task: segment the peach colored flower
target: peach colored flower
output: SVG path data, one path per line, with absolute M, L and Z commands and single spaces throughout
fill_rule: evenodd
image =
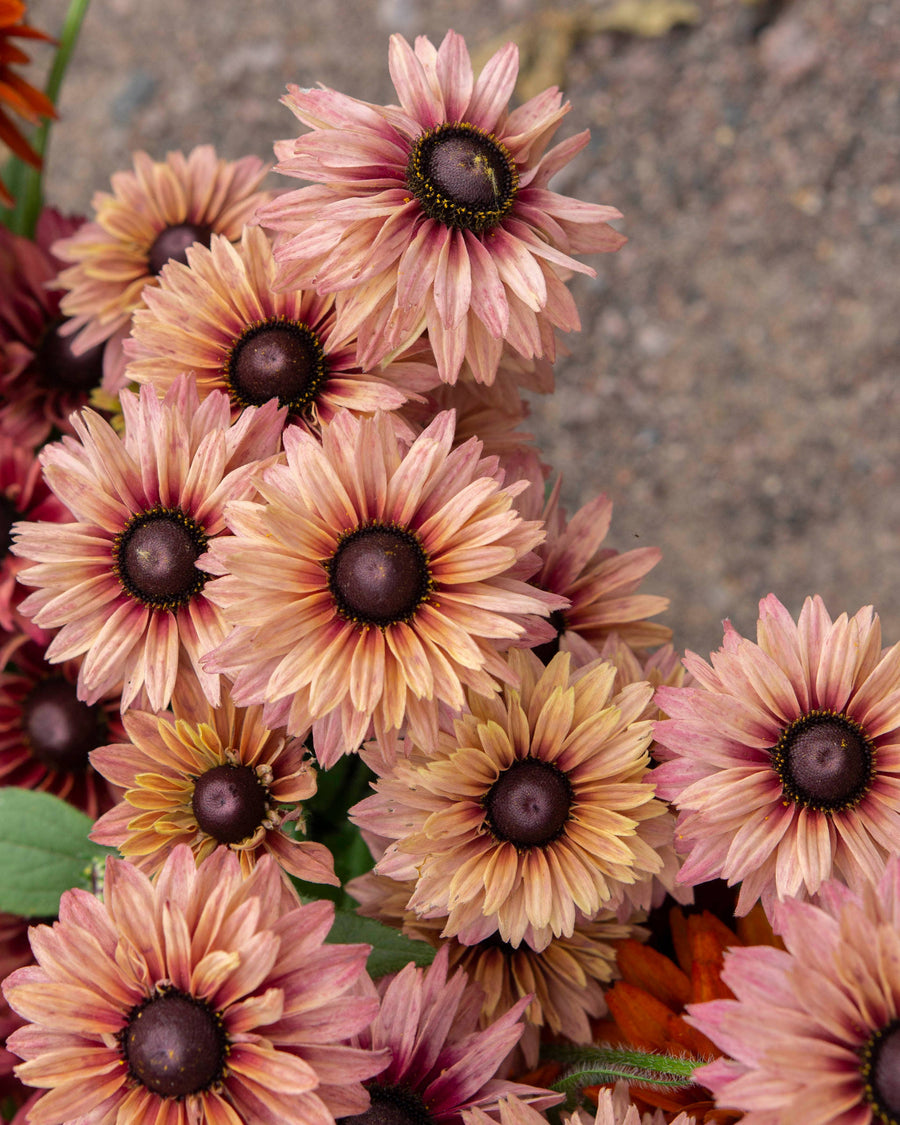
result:
M 146 152 L 134 153 L 133 170 L 113 174 L 110 192 L 96 192 L 92 203 L 96 217 L 53 245 L 53 253 L 67 264 L 57 279 L 65 291 L 60 308 L 68 319 L 62 332 L 76 335 L 73 346 L 76 354 L 108 340 L 104 356 L 104 389 L 116 392 L 124 383 L 125 357 L 121 345 L 130 332 L 133 311 L 142 306 L 145 287 L 156 285 L 161 268 L 171 259 L 184 261 L 186 249 L 197 241 L 207 245 L 214 232 L 236 241 L 257 207 L 267 196 L 258 189 L 269 168 L 253 155 L 231 162 L 218 158 L 212 145 L 200 145 L 187 154 L 171 151 L 163 162 L 154 162 Z
M 614 695 L 615 668 L 601 660 L 570 674 L 570 657 L 561 653 L 545 668 L 529 650 L 512 649 L 507 656 L 519 687 L 504 686 L 502 696 L 467 693 L 467 707 L 443 725 L 438 738 L 424 746 L 415 743 L 392 763 L 376 746 L 364 748 L 363 757 L 378 776 L 374 794 L 351 809 L 351 819 L 363 829 L 393 841 L 376 865 L 375 872 L 416 884 L 407 906 L 424 918 L 445 918 L 442 934 L 472 945 L 498 931 L 500 939 L 515 947 L 524 942 L 541 952 L 555 937 L 573 935 L 578 910 L 587 917 L 620 904 L 626 886 L 660 871 L 662 860 L 644 838 L 646 827 L 667 813 L 665 805 L 655 799 L 648 753 L 651 723 L 640 718 L 652 694 L 649 684 L 633 684 Z
M 415 391 L 428 389 L 440 381 L 430 353 L 422 344 L 412 353 L 395 358 L 376 373 L 361 370 L 355 363 L 355 340 L 338 336 L 333 296 L 318 296 L 314 290 L 273 291 L 275 266 L 268 237 L 260 227 L 245 227 L 239 245 L 232 245 L 224 235 L 213 235 L 209 247 L 198 244 L 187 250 L 187 265 L 175 260 L 162 267 L 158 287 L 144 290 L 145 308 L 135 310 L 132 337 L 123 345 L 129 358 L 127 377 L 164 392 L 181 371 L 194 373 L 201 399 L 213 389 L 227 391 L 235 411 L 276 398 L 293 418 L 313 427 L 330 420 L 342 407 L 359 413 L 399 409 Z
M 741 886 L 736 911 L 743 915 L 760 897 L 768 911 L 776 899 L 814 895 L 826 879 L 836 876 L 857 890 L 880 877 L 888 857 L 900 851 L 900 644 L 882 651 L 880 622 L 870 606 L 832 621 L 820 597 L 806 599 L 796 624 L 774 594 L 761 600 L 756 643 L 742 636 L 726 621 L 723 646 L 707 662 L 689 652 L 684 663 L 695 680 L 691 686 L 660 686 L 655 702 L 670 717 L 655 724 L 656 755 L 663 763 L 654 771 L 659 793 L 677 807 L 676 847 L 687 856 L 678 878 L 691 886 L 718 877 Z
M 20 572 L 19 581 L 38 588 L 23 602 L 20 610 L 42 628 L 59 629 L 46 652 L 50 663 L 80 657 L 79 698 L 91 703 L 121 684 L 123 711 L 145 687 L 151 709 L 166 708 L 175 684 L 181 653 L 188 659 L 212 704 L 219 699 L 219 679 L 200 668 L 200 657 L 226 634 L 220 610 L 206 597 L 207 574 L 194 565 L 209 543 L 225 533 L 224 506 L 227 500 L 255 495 L 252 478 L 259 460 L 277 453 L 283 421 L 274 403 L 246 410 L 233 426 L 228 396 L 218 391 L 200 403 L 193 382 L 183 375 L 161 401 L 149 386 L 139 396 L 122 391 L 125 432 L 123 438 L 89 408 L 72 420 L 77 436 L 45 447 L 40 454 L 47 483 L 74 516 L 73 523 L 16 523 L 14 553 L 32 564 Z
M 508 106 L 518 71 L 518 49 L 510 42 L 490 59 L 476 80 L 464 38 L 450 30 L 437 50 L 424 36 L 412 48 L 401 35 L 391 36 L 389 62 L 400 106 L 374 106 L 325 88 L 303 89 L 292 85 L 283 101 L 312 132 L 276 145 L 277 171 L 314 182 L 313 186 L 280 195 L 260 209 L 258 220 L 278 233 L 279 283 L 285 288 L 316 287 L 319 292 L 338 292 L 341 322 L 359 336 L 358 362 L 367 367 L 427 331 L 443 381 L 454 382 L 465 359 L 479 382 L 492 382 L 505 341 L 523 356 L 555 358 L 554 331 L 580 328 L 574 303 L 564 283 L 573 270 L 595 276 L 573 254 L 617 250 L 626 239 L 608 225 L 621 215 L 615 208 L 584 203 L 549 190 L 548 183 L 588 142 L 587 131 L 547 149 L 569 105 L 553 87 L 510 112 Z
M 333 906 L 325 901 L 299 907 L 269 856 L 244 880 L 236 855 L 222 848 L 197 867 L 189 847 L 175 848 L 154 883 L 127 861 L 108 859 L 103 901 L 76 889 L 63 894 L 58 923 L 33 927 L 29 934 L 37 965 L 18 969 L 3 984 L 10 1006 L 29 1022 L 10 1036 L 7 1047 L 25 1060 L 15 1070 L 24 1083 L 46 1090 L 29 1111 L 31 1125 L 54 1125 L 75 1120 L 112 1121 L 134 1125 L 164 1121 L 169 1125 L 229 1125 L 265 1121 L 326 1125 L 365 1109 L 369 1099 L 360 1083 L 384 1066 L 385 1055 L 345 1044 L 376 1015 L 376 1000 L 346 994 L 364 980 L 367 946 L 323 944 L 333 920 Z
M 236 708 L 226 688 L 217 707 L 211 707 L 200 691 L 186 689 L 191 680 L 190 669 L 184 670 L 172 702 L 173 715 L 128 711 L 123 720 L 127 739 L 95 750 L 90 759 L 95 770 L 125 790 L 123 801 L 96 822 L 90 836 L 94 841 L 114 848 L 150 875 L 158 871 L 175 845 L 188 844 L 199 862 L 219 847 L 228 847 L 239 856 L 243 873 L 247 875 L 263 855 L 270 853 L 287 873 L 305 881 L 338 884 L 331 854 L 322 844 L 295 838 L 285 830 L 302 822 L 302 802 L 316 794 L 316 776 L 303 743 L 264 726 L 260 707 Z
M 438 704 L 461 708 L 464 687 L 489 696 L 514 675 L 497 650 L 526 634 L 515 614 L 545 614 L 558 603 L 511 575 L 544 534 L 539 524 L 520 520 L 511 504 L 517 487 L 504 488 L 494 459 L 481 459 L 481 445 L 474 439 L 453 450 L 453 412 L 443 413 L 407 448 L 398 438 L 386 414 L 360 419 L 343 410 L 322 431 L 321 442 L 296 426 L 284 432 L 286 462 L 267 469 L 257 482 L 262 500 L 231 503 L 227 516 L 233 535 L 212 541 L 203 565 L 220 576 L 208 592 L 234 629 L 203 663 L 210 672 L 222 672 L 234 679 L 234 699 L 241 704 L 266 703 L 265 720 L 303 738 L 312 725 L 317 756 L 326 769 L 343 754 L 355 751 L 370 729 L 395 732 L 407 724 L 426 738 L 436 729 Z

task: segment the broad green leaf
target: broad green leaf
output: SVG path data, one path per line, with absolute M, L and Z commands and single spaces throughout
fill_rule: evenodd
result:
M 93 890 L 103 871 L 106 855 L 115 853 L 87 839 L 93 823 L 86 814 L 51 794 L 14 787 L 0 788 L 0 911 L 26 916 L 49 916 L 57 914 L 61 894 L 74 886 Z
M 367 961 L 367 970 L 373 979 L 398 971 L 411 961 L 420 967 L 428 966 L 434 958 L 436 950 L 426 942 L 412 940 L 400 932 L 372 919 L 362 917 L 352 912 L 338 910 L 336 914 L 334 923 L 327 940 L 331 943 L 357 943 L 362 942 L 372 945 L 372 950 Z

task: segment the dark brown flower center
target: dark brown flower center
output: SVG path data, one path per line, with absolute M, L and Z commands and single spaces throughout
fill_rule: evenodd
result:
M 173 260 L 187 265 L 187 249 L 198 242 L 209 248 L 213 231 L 207 224 L 186 222 L 164 228 L 156 237 L 148 253 L 148 272 L 155 277 L 168 262 Z
M 114 545 L 114 568 L 125 590 L 133 597 L 152 608 L 174 611 L 184 605 L 203 588 L 208 575 L 195 567 L 196 559 L 206 550 L 207 538 L 201 527 L 178 508 L 157 507 L 134 517 L 116 539 Z
M 555 610 L 550 613 L 548 621 L 556 629 L 557 633 L 556 637 L 535 647 L 532 651 L 546 666 L 560 650 L 560 638 L 568 627 L 563 610 Z
M 151 998 L 132 1012 L 121 1036 L 122 1048 L 132 1076 L 153 1093 L 163 1097 L 180 1098 L 207 1090 L 222 1077 L 228 1042 L 220 1017 L 203 1001 L 173 989 Z
M 252 767 L 224 764 L 212 768 L 200 776 L 196 781 L 192 798 L 192 809 L 200 829 L 223 844 L 235 844 L 252 835 L 261 824 L 268 809 L 268 792 Z
M 102 710 L 97 706 L 88 705 L 77 698 L 76 686 L 58 674 L 39 681 L 22 702 L 22 722 L 23 732 L 33 757 L 51 770 L 73 772 L 84 771 L 89 763 L 89 752 L 105 743 L 106 723 Z
M 23 518 L 12 499 L 0 493 L 0 559 L 6 558 L 12 544 L 12 530 L 14 523 Z
M 240 406 L 259 406 L 274 398 L 293 413 L 300 413 L 315 400 L 328 376 L 324 350 L 317 334 L 305 324 L 275 319 L 252 326 L 244 332 L 229 352 L 224 369 L 224 376 L 234 402 Z
M 72 345 L 74 337 L 61 335 L 59 330 L 65 319 L 58 319 L 47 326 L 30 367 L 39 383 L 47 389 L 86 393 L 101 383 L 103 371 L 103 358 L 106 343 L 101 343 L 78 355 L 73 352 Z
M 814 710 L 800 717 L 786 728 L 773 752 L 773 767 L 781 779 L 784 797 L 806 808 L 830 813 L 853 807 L 860 801 L 870 787 L 875 770 L 875 748 L 858 724 L 845 715 L 830 711 Z
M 409 156 L 406 173 L 407 185 L 429 217 L 449 227 L 463 228 L 478 233 L 492 229 L 508 214 L 512 207 L 518 187 L 518 175 L 514 161 L 506 148 L 490 134 L 466 122 L 443 124 L 420 135 Z
M 381 1085 L 376 1083 L 367 1087 L 371 1100 L 370 1108 L 363 1113 L 337 1119 L 341 1125 L 430 1125 L 433 1120 L 420 1096 L 415 1091 L 399 1086 Z
M 342 538 L 334 555 L 325 565 L 329 576 L 329 586 L 339 611 L 345 618 L 361 624 L 382 627 L 411 619 L 418 607 L 427 599 L 432 583 L 427 556 L 414 533 L 405 529 L 378 525 L 359 528 Z
M 865 1098 L 871 1107 L 874 1120 L 884 1125 L 900 1125 L 900 1022 L 896 1021 L 871 1037 L 861 1051 L 862 1063 L 861 1073 L 863 1078 Z
M 509 842 L 521 848 L 549 845 L 562 834 L 573 802 L 573 792 L 567 776 L 552 764 L 533 758 L 526 758 L 512 763 L 491 786 L 483 800 L 488 827 L 496 839 Z

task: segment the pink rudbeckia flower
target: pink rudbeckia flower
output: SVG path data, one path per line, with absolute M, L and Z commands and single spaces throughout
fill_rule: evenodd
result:
M 756 643 L 744 638 L 726 621 L 723 647 L 711 656 L 711 665 L 689 652 L 683 662 L 695 680 L 691 686 L 660 686 L 655 703 L 670 717 L 655 724 L 656 755 L 663 763 L 653 772 L 659 795 L 675 803 L 679 813 L 675 846 L 688 855 L 678 878 L 691 886 L 719 877 L 741 885 L 736 911 L 744 915 L 760 897 L 768 912 L 774 900 L 815 895 L 825 880 L 836 876 L 855 890 L 881 877 L 887 857 L 900 850 L 900 644 L 882 651 L 880 622 L 870 606 L 832 621 L 820 597 L 806 599 L 796 624 L 774 594 L 761 600 Z
M 568 521 L 558 502 L 562 481 L 559 477 L 542 507 L 540 501 L 546 491 L 543 478 L 533 464 L 527 467 L 532 485 L 517 502 L 524 518 L 541 518 L 547 529 L 547 539 L 536 549 L 543 565 L 532 581 L 542 589 L 567 598 L 571 605 L 549 617 L 558 635 L 536 651 L 546 663 L 557 651 L 570 652 L 577 667 L 596 659 L 611 636 L 636 650 L 652 649 L 671 640 L 671 628 L 648 619 L 668 609 L 669 598 L 638 592 L 642 580 L 663 556 L 658 547 L 643 547 L 621 552 L 603 545 L 611 525 L 613 502 L 603 493 L 584 505 Z
M 7 1047 L 24 1060 L 15 1070 L 24 1083 L 45 1090 L 28 1113 L 32 1125 L 117 1122 L 121 1125 L 238 1125 L 276 1121 L 283 1125 L 334 1125 L 335 1119 L 361 1112 L 369 1101 L 361 1083 L 384 1066 L 384 1054 L 349 1045 L 348 1040 L 368 1025 L 378 1008 L 375 999 L 358 993 L 365 987 L 368 945 L 324 944 L 334 918 L 332 903 L 317 902 L 301 906 L 283 883 L 275 861 L 265 856 L 246 879 L 235 854 L 221 848 L 197 867 L 188 846 L 175 848 L 154 883 L 128 861 L 107 860 L 103 900 L 77 888 L 63 894 L 58 923 L 32 927 L 28 933 L 37 964 L 16 970 L 4 982 L 3 991 L 12 1008 L 29 1022 L 10 1036 Z
M 231 503 L 226 513 L 233 535 L 213 540 L 201 565 L 221 577 L 210 585 L 210 594 L 234 629 L 204 660 L 205 667 L 234 679 L 234 700 L 241 706 L 264 702 L 266 724 L 302 738 L 312 729 L 318 762 L 327 770 L 342 754 L 355 752 L 372 727 L 383 734 L 407 727 L 427 744 L 436 734 L 439 705 L 463 707 L 464 687 L 492 697 L 514 675 L 498 651 L 528 634 L 514 616 L 545 614 L 565 602 L 534 589 L 521 579 L 533 566 L 531 550 L 544 536 L 540 524 L 521 520 L 512 505 L 519 486 L 505 487 L 495 458 L 481 458 L 481 445 L 474 438 L 453 450 L 454 412 L 443 412 L 408 446 L 397 437 L 389 413 L 360 418 L 342 410 L 322 430 L 321 441 L 300 427 L 289 427 L 284 433 L 285 461 L 266 469 L 257 480 L 261 500 Z
M 722 978 L 735 997 L 688 1006 L 689 1021 L 729 1056 L 700 1068 L 695 1076 L 714 1093 L 717 1105 L 745 1111 L 742 1125 L 887 1125 L 900 1119 L 900 859 L 890 860 L 881 879 L 855 894 L 835 879 L 822 884 L 817 906 L 792 900 L 776 906 L 775 929 L 783 936 L 787 951 L 765 946 L 733 948 L 726 953 Z
M 69 512 L 48 487 L 43 477 L 37 451 L 0 429 L 0 629 L 10 633 L 22 629 L 39 641 L 49 641 L 49 635 L 32 624 L 17 608 L 26 595 L 16 577 L 26 564 L 10 552 L 13 526 L 18 520 L 56 522 L 68 520 Z
M 511 112 L 508 107 L 518 72 L 518 50 L 512 42 L 494 54 L 476 80 L 464 38 L 450 30 L 437 50 L 424 36 L 412 48 L 401 35 L 390 37 L 390 71 L 401 106 L 375 106 L 327 89 L 305 90 L 292 85 L 283 101 L 312 132 L 275 146 L 278 172 L 316 182 L 313 186 L 282 195 L 259 208 L 258 221 L 278 232 L 279 282 L 286 288 L 314 287 L 320 292 L 338 292 L 342 324 L 359 335 L 358 361 L 366 368 L 427 331 L 443 381 L 454 382 L 465 359 L 479 382 L 492 383 L 505 341 L 524 356 L 555 358 L 554 331 L 580 328 L 574 302 L 564 283 L 573 270 L 595 276 L 573 254 L 617 250 L 626 239 L 607 224 L 621 215 L 615 208 L 584 203 L 549 190 L 548 181 L 588 143 L 587 131 L 546 148 L 569 107 L 556 88 L 548 89 Z
M 475 1107 L 497 1116 L 500 1097 L 516 1097 L 538 1109 L 557 1104 L 563 1096 L 549 1090 L 497 1078 L 497 1072 L 525 1029 L 520 1019 L 530 997 L 518 1001 L 488 1027 L 478 1030 L 483 990 L 460 969 L 448 980 L 449 949 L 444 945 L 426 971 L 411 963 L 393 977 L 380 983 L 381 1007 L 371 1026 L 359 1034 L 358 1041 L 366 1049 L 391 1052 L 389 1066 L 366 1084 L 372 1103 L 370 1110 L 352 1119 L 352 1125 L 382 1125 L 387 1121 L 437 1125 L 461 1125 L 463 1113 Z
M 20 607 L 39 627 L 59 630 L 47 650 L 46 659 L 52 663 L 83 656 L 78 679 L 79 698 L 91 704 L 122 682 L 122 710 L 127 709 L 143 687 L 152 710 L 168 706 L 182 657 L 192 666 L 210 703 L 219 704 L 219 679 L 200 668 L 200 657 L 226 635 L 224 621 L 204 590 L 208 575 L 195 567 L 196 558 L 225 531 L 225 501 L 256 495 L 252 479 L 258 460 L 272 457 L 278 450 L 284 415 L 275 402 L 246 410 L 233 426 L 228 396 L 216 391 L 200 403 L 194 382 L 183 375 L 160 401 L 151 387 L 143 387 L 139 396 L 121 392 L 125 431 L 122 438 L 95 412 L 87 409 L 71 420 L 77 436 L 48 446 L 40 453 L 47 483 L 74 516 L 73 523 L 16 523 L 13 552 L 32 563 L 20 573 L 20 581 L 37 588 Z
M 50 248 L 60 238 L 73 236 L 85 221 L 79 217 L 68 217 L 51 208 L 44 208 L 39 215 L 33 240 L 16 235 L 0 226 L 0 433 L 14 435 L 21 443 L 37 445 L 46 440 L 54 427 L 65 433 L 71 432 L 67 419 L 72 412 L 87 403 L 89 392 L 101 383 L 104 351 L 102 342 L 76 355 L 64 330 L 65 319 L 60 312 L 61 291 L 55 282 L 62 264 Z
M 197 241 L 207 246 L 214 232 L 236 241 L 257 207 L 267 196 L 259 188 L 269 169 L 260 159 L 250 155 L 233 162 L 219 158 L 211 145 L 199 145 L 189 153 L 170 152 L 164 161 L 153 161 L 146 152 L 135 152 L 132 170 L 122 170 L 112 175 L 110 192 L 96 192 L 93 199 L 94 219 L 83 224 L 74 234 L 54 242 L 52 252 L 66 265 L 57 280 L 65 291 L 59 307 L 68 319 L 62 330 L 64 335 L 73 335 L 72 349 L 75 356 L 107 341 L 103 357 L 103 389 L 115 393 L 124 383 L 124 340 L 128 337 L 134 311 L 144 305 L 144 289 L 155 286 L 161 269 L 169 260 L 185 261 L 186 249 Z
M 696 1119 L 683 1111 L 674 1117 L 667 1115 L 660 1109 L 644 1113 L 632 1102 L 627 1083 L 620 1081 L 611 1088 L 599 1088 L 597 1095 L 597 1110 L 593 1117 L 584 1109 L 580 1109 L 570 1116 L 562 1118 L 564 1125 L 668 1125 L 696 1125 Z

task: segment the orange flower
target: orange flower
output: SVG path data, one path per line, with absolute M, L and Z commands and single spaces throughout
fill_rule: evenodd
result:
M 52 103 L 47 96 L 26 81 L 12 69 L 13 65 L 23 65 L 29 62 L 29 56 L 10 40 L 14 38 L 27 38 L 52 42 L 50 35 L 22 23 L 26 10 L 25 0 L 0 0 L 0 141 L 23 161 L 37 168 L 41 168 L 41 158 L 6 111 L 6 106 L 31 124 L 37 124 L 41 116 L 55 118 L 56 114 Z M 0 201 L 5 207 L 13 206 L 14 200 L 0 180 Z
M 707 1060 L 721 1056 L 722 1051 L 684 1019 L 686 1005 L 707 1000 L 732 998 L 732 993 L 720 978 L 725 950 L 735 946 L 766 945 L 781 947 L 758 904 L 746 918 L 738 919 L 735 933 L 709 911 L 686 916 L 680 907 L 673 907 L 668 915 L 675 961 L 653 948 L 630 939 L 619 943 L 617 961 L 621 977 L 605 995 L 611 1018 L 595 1025 L 597 1039 L 644 1050 Z M 698 1121 L 724 1123 L 739 1119 L 740 1115 L 716 1109 L 703 1086 L 694 1085 L 680 1090 L 632 1088 L 630 1094 L 637 1104 L 676 1113 L 685 1111 L 696 1116 Z

